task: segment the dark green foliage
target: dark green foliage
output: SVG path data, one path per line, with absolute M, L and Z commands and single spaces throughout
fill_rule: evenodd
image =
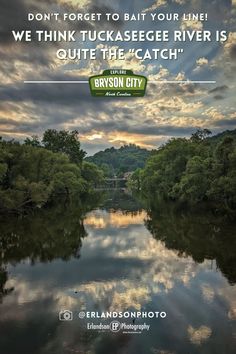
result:
M 88 197 L 88 204 L 86 197 L 83 203 L 79 200 L 75 200 L 65 206 L 59 198 L 55 204 L 49 208 L 45 208 L 40 210 L 36 210 L 29 215 L 20 216 L 16 215 L 0 216 L 0 243 L 4 252 L 3 257 L 0 262 L 0 268 L 2 264 L 19 262 L 25 259 L 29 259 L 33 263 L 39 260 L 42 262 L 49 262 L 56 258 L 67 260 L 71 257 L 79 256 L 79 251 L 82 243 L 82 239 L 87 236 L 83 223 L 83 219 L 86 212 L 96 205 L 96 199 L 92 202 Z
M 80 143 L 75 139 L 74 132 L 70 133 L 61 131 L 57 134 L 62 137 L 67 136 L 64 149 L 61 141 L 57 150 L 54 144 L 49 143 L 49 138 L 45 139 L 44 144 L 51 149 L 44 148 L 35 137 L 31 140 L 26 140 L 24 146 L 14 141 L 8 142 L 0 140 L 0 212 L 11 211 L 23 212 L 26 208 L 31 209 L 37 207 L 39 208 L 52 201 L 58 195 L 63 195 L 67 200 L 75 194 L 77 198 L 91 191 L 95 184 L 102 179 L 102 172 L 95 166 L 86 162 L 82 162 L 83 151 L 79 149 Z M 53 137 L 57 135 L 56 131 L 47 132 L 46 137 L 52 133 Z M 61 151 L 57 153 L 50 150 Z
M 82 170 L 81 172 L 82 176 L 86 181 L 89 187 L 99 186 L 102 182 L 104 177 L 103 172 L 102 170 L 98 168 L 98 166 L 92 163 L 85 161 L 84 161 L 82 165 Z
M 124 173 L 134 171 L 138 168 L 143 168 L 148 157 L 150 153 L 148 150 L 139 147 L 133 144 L 125 145 L 118 149 L 116 149 L 113 147 L 97 153 L 93 156 L 85 158 L 87 161 L 92 162 L 99 166 L 103 170 L 106 177 L 111 177 L 115 175 L 119 176 L 123 176 Z
M 53 129 L 48 129 L 50 130 L 45 131 L 42 142 L 45 148 L 54 152 L 66 154 L 69 158 L 71 162 L 79 164 L 80 163 L 81 163 L 85 155 L 85 153 L 80 147 L 80 143 L 78 139 L 78 131 L 74 131 L 70 132 L 64 130 L 60 131 L 57 131 Z
M 41 143 L 37 135 L 35 135 L 31 137 L 31 140 L 30 138 L 26 138 L 24 142 L 26 146 L 27 145 L 28 145 L 36 147 L 40 147 L 41 145 Z
M 33 147 L 28 145 L 22 145 L 12 142 L 2 142 L 0 146 L 0 169 L 1 173 L 0 188 L 0 209 L 21 210 L 27 207 L 31 207 L 36 206 L 40 207 L 47 203 L 55 194 L 62 193 L 69 194 L 75 192 L 82 193 L 85 189 L 85 182 L 82 178 L 80 168 L 70 162 L 67 156 L 60 154 L 56 154 L 45 149 Z
M 232 211 L 236 209 L 236 131 L 209 138 L 210 133 L 207 129 L 202 131 L 198 130 L 190 139 L 172 139 L 151 155 L 146 164 L 144 169 L 135 173 L 131 178 L 130 185 L 141 189 L 149 198 L 178 200 L 187 204 L 195 204 L 201 202 L 208 202 L 219 209 L 223 209 L 228 211 Z
M 26 145 L 36 147 L 43 147 L 55 153 L 62 153 L 68 156 L 71 162 L 78 164 L 81 164 L 83 159 L 86 154 L 80 147 L 79 134 L 76 130 L 72 131 L 68 131 L 64 130 L 58 131 L 54 129 L 49 129 L 44 132 L 42 141 L 39 140 L 38 136 L 35 135 L 30 138 L 26 138 L 24 142 Z
M 8 215 L 0 216 L 0 242 L 1 246 L 0 269 L 0 304 L 3 297 L 15 289 L 5 285 L 8 279 L 8 274 L 6 264 L 15 264 L 26 259 L 33 264 L 38 261 L 43 262 L 51 262 L 56 259 L 68 260 L 75 257 L 79 258 L 83 238 L 87 236 L 83 223 L 83 219 L 86 212 L 96 206 L 100 200 L 89 195 L 83 199 L 83 204 L 78 198 L 65 205 L 60 199 L 56 199 L 54 204 L 49 208 L 44 208 L 36 210 L 28 215 Z
M 199 129 L 194 133 L 192 134 L 191 139 L 192 141 L 196 141 L 197 142 L 201 141 L 205 139 L 212 134 L 210 130 L 206 129 Z

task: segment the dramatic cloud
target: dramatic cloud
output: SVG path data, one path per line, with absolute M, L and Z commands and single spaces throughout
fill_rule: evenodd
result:
M 136 29 L 142 25 L 142 29 L 153 29 L 153 22 L 146 21 L 141 23 L 117 21 L 109 23 L 104 19 L 105 12 L 143 12 L 143 1 L 120 3 L 116 1 L 74 0 L 69 1 L 63 0 L 1 0 L 0 24 L 0 135 L 7 138 L 23 139 L 34 134 L 42 135 L 43 131 L 49 128 L 64 129 L 79 129 L 83 147 L 90 153 L 112 146 L 132 142 L 148 148 L 155 148 L 174 136 L 190 136 L 198 127 L 209 128 L 214 132 L 235 128 L 235 77 L 236 39 L 234 29 L 234 16 L 235 2 L 214 0 L 207 1 L 187 0 L 162 0 L 146 2 L 146 12 L 161 10 L 162 13 L 179 12 L 180 20 L 173 23 L 158 23 L 158 28 L 174 30 L 185 29 L 203 29 L 216 30 L 221 22 L 220 29 L 226 29 L 229 35 L 225 43 L 183 43 L 184 51 L 179 61 L 136 60 L 129 52 L 130 43 L 113 43 L 114 47 L 124 47 L 126 55 L 126 61 L 105 60 L 101 59 L 87 61 L 79 60 L 75 63 L 68 60 L 61 61 L 56 58 L 57 45 L 50 43 L 14 43 L 11 30 L 34 29 L 111 29 L 118 30 Z M 74 85 L 26 85 L 23 80 L 87 80 L 90 75 L 101 72 L 109 68 L 125 68 L 147 76 L 149 80 L 146 97 L 137 99 L 96 99 L 90 96 L 88 84 Z M 51 13 L 56 11 L 63 12 L 99 12 L 104 16 L 101 22 L 91 22 L 87 21 L 58 23 L 54 22 L 27 22 L 27 13 L 47 12 Z M 208 12 L 208 21 L 204 23 L 199 21 L 182 21 L 182 12 Z M 180 80 L 215 80 L 217 84 L 210 84 L 176 83 Z M 110 43 L 94 42 L 94 48 L 109 47 Z M 156 45 L 150 42 L 144 48 L 152 48 Z M 166 80 L 177 82 L 167 85 Z M 67 47 L 67 44 L 60 43 L 60 47 Z M 75 43 L 75 47 L 81 47 L 81 43 Z M 168 43 L 169 47 L 175 46 L 175 43 Z M 158 84 L 154 81 L 164 81 Z M 89 47 L 83 43 L 84 48 Z

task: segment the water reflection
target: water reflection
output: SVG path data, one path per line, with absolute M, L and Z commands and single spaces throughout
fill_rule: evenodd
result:
M 165 246 L 169 249 L 177 250 L 180 257 L 191 256 L 195 262 L 202 263 L 206 259 L 214 261 L 211 265 L 221 270 L 231 284 L 235 284 L 236 280 L 236 232 L 235 223 L 231 222 L 223 217 L 217 217 L 209 213 L 204 213 L 198 214 L 191 212 L 182 212 L 170 205 L 163 205 L 161 210 L 157 209 L 149 210 L 148 217 L 146 221 L 146 225 L 156 240 L 160 240 L 164 242 Z
M 234 257 L 235 251 L 234 228 L 228 224 L 224 224 L 210 216 L 179 215 L 172 210 L 144 212 L 141 205 L 128 194 L 115 192 L 106 196 L 100 207 L 85 214 L 85 207 L 67 208 L 63 206 L 22 219 L 5 219 L 1 228 L 2 272 L 0 289 L 3 296 L 0 308 L 0 323 L 1 327 L 0 352 L 7 353 L 87 353 L 91 354 L 138 353 L 187 353 L 224 353 L 227 345 L 227 354 L 234 353 L 235 338 L 234 325 L 236 319 Z M 147 320 L 151 326 L 151 331 L 141 335 L 102 333 L 86 330 L 86 321 L 76 318 L 71 323 L 59 322 L 58 311 L 66 308 L 76 313 L 81 310 L 96 311 L 142 310 L 167 311 L 168 317 L 164 320 Z
M 20 263 L 30 265 L 41 263 L 51 262 L 58 258 L 66 261 L 72 258 L 79 258 L 83 238 L 87 235 L 83 223 L 83 216 L 85 211 L 80 205 L 67 205 L 66 210 L 63 204 L 60 204 L 48 210 L 43 210 L 33 215 L 29 215 L 20 217 L 13 216 L 3 217 L 0 220 L 0 244 L 1 248 L 0 261 L 0 296 L 6 295 L 14 289 L 14 286 L 6 288 L 5 284 L 8 278 L 7 265 L 16 265 Z

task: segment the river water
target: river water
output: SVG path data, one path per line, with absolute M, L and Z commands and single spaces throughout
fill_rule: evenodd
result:
M 125 192 L 116 191 L 105 195 L 100 206 L 86 213 L 82 208 L 66 209 L 62 206 L 54 210 L 19 219 L 2 219 L 0 244 L 1 248 L 0 279 L 0 354 L 62 354 L 67 353 L 110 354 L 186 354 L 198 353 L 215 354 L 232 354 L 236 352 L 236 314 L 235 227 L 227 223 L 223 225 L 217 220 L 205 215 L 200 217 L 167 211 L 145 211 L 142 205 Z M 101 313 L 123 313 L 127 318 L 117 318 L 118 325 L 108 327 L 114 319 L 100 319 Z M 59 320 L 59 313 L 66 310 L 71 311 L 73 320 Z M 126 316 L 141 312 L 145 318 L 132 319 Z M 87 329 L 91 325 L 108 325 L 107 329 Z M 157 318 L 145 317 L 145 313 L 151 316 L 154 312 Z M 95 314 L 96 318 L 83 318 L 85 312 L 87 317 Z M 122 322 L 126 325 L 126 329 L 119 327 Z M 65 313 L 61 313 L 61 319 L 65 319 Z

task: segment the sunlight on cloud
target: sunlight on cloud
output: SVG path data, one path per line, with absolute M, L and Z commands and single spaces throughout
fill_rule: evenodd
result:
M 92 141 L 98 139 L 102 139 L 104 135 L 104 133 L 102 132 L 98 132 L 94 133 L 85 135 L 81 135 L 81 140 L 87 140 Z
M 197 20 L 184 20 L 182 19 L 181 25 L 180 27 L 182 31 L 191 29 L 192 30 L 202 30 L 203 28 L 203 23 L 201 21 Z
M 92 0 L 59 0 L 59 1 L 62 5 L 64 4 L 69 5 L 76 6 L 82 9 L 87 7 L 92 4 Z
M 205 111 L 204 114 L 213 119 L 214 121 L 223 119 L 224 117 L 224 115 L 215 108 L 213 107 L 211 107 Z
M 146 12 L 153 11 L 161 7 L 163 7 L 167 5 L 167 1 L 165 0 L 156 0 L 151 7 L 144 9 L 143 12 Z
M 207 58 L 203 57 L 202 57 L 197 60 L 196 61 L 196 66 L 193 71 L 198 71 L 207 66 L 209 62 Z
M 134 134 L 126 132 L 125 131 L 121 132 L 116 131 L 114 132 L 110 132 L 108 135 L 108 141 L 111 143 L 117 144 L 119 146 L 126 144 L 135 144 L 141 147 L 148 148 L 146 149 L 151 149 L 155 147 L 153 145 L 148 143 L 148 141 L 153 140 L 153 138 L 156 136 L 148 136 L 140 134 Z

